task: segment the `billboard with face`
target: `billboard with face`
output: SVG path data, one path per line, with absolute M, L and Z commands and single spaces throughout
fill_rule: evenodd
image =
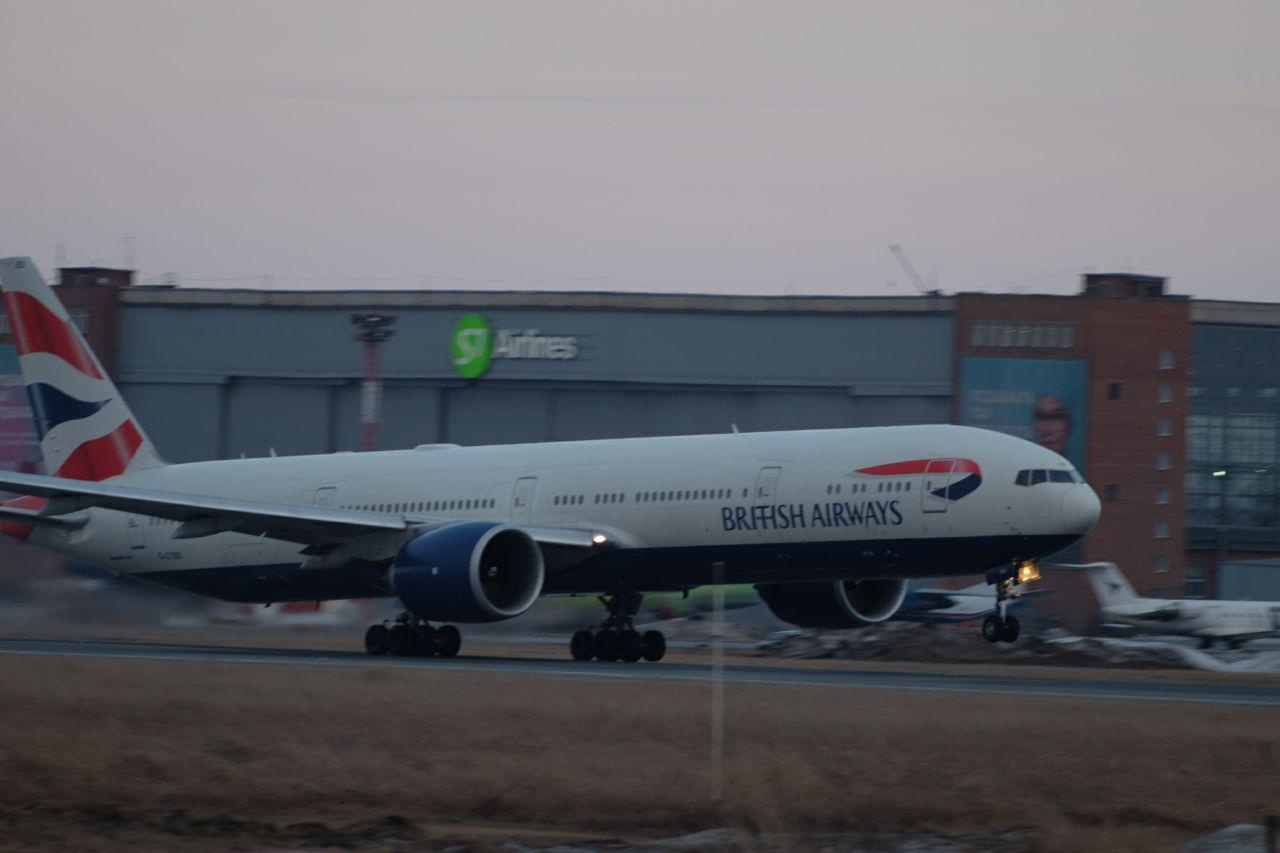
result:
M 1064 456 L 1079 470 L 1084 471 L 1087 389 L 1087 362 L 1079 360 L 1047 360 L 965 357 L 962 362 L 960 424 L 985 428 L 1020 437 L 1042 445 Z

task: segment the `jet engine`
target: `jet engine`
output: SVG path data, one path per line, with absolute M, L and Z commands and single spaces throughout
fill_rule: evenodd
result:
M 422 619 L 468 623 L 491 622 L 515 617 L 526 611 L 540 595 L 545 576 L 542 552 L 536 542 L 523 530 L 494 522 L 461 522 L 421 534 L 404 545 L 394 560 L 390 573 L 391 586 L 407 608 Z
M 908 583 L 905 579 L 874 579 L 815 583 L 759 584 L 756 589 L 775 617 L 786 622 L 808 628 L 842 629 L 860 627 L 885 621 L 898 611 L 906 595 Z

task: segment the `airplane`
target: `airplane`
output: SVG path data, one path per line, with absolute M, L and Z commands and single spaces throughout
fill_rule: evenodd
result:
M 1185 635 L 1200 638 L 1201 649 L 1210 649 L 1216 640 L 1223 640 L 1231 649 L 1239 648 L 1247 640 L 1280 634 L 1280 601 L 1262 601 L 1187 599 L 1158 599 L 1139 596 L 1115 563 L 1101 562 L 1082 565 L 1099 603 L 1101 612 L 1106 619 L 1139 629 L 1144 633 L 1167 635 Z
M 607 614 L 601 624 L 575 632 L 569 648 L 575 660 L 660 660 L 667 645 L 660 631 L 636 632 L 633 621 L 645 593 L 682 591 L 717 582 L 754 585 L 777 617 L 804 627 L 852 627 L 888 619 L 901 607 L 909 578 L 986 573 L 999 605 L 983 632 L 1010 642 L 1019 634 L 1016 617 L 1006 613 L 1010 587 L 1038 575 L 1037 560 L 1070 545 L 1094 527 L 1101 507 L 1096 494 L 1062 456 L 1024 440 L 968 426 L 934 425 L 637 438 L 472 447 L 432 443 L 409 449 L 166 464 L 30 258 L 0 259 L 0 280 L 47 475 L 0 471 L 0 488 L 21 495 L 0 505 L 0 532 L 133 577 L 225 600 L 254 603 L 397 597 L 405 612 L 365 631 L 365 650 L 371 654 L 455 656 L 462 642 L 457 625 L 515 619 L 543 595 L 598 594 Z

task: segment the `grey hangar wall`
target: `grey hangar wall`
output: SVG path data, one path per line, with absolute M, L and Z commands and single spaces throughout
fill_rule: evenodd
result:
M 433 442 L 480 444 L 730 431 L 732 423 L 744 431 L 946 422 L 950 413 L 953 320 L 949 308 L 923 300 L 866 299 L 814 300 L 813 311 L 794 298 L 759 310 L 734 310 L 734 303 L 761 306 L 761 299 L 711 296 L 691 311 L 645 307 L 645 297 L 592 294 L 527 294 L 524 302 L 559 302 L 555 306 L 510 304 L 521 294 L 464 294 L 450 304 L 414 304 L 427 298 L 450 303 L 449 294 L 311 293 L 256 297 L 237 302 L 236 293 L 134 290 L 120 304 L 116 377 L 122 392 L 163 454 L 173 461 L 352 450 L 358 448 L 362 346 L 352 339 L 352 312 L 394 313 L 397 333 L 381 350 L 384 380 L 382 448 L 398 448 Z M 450 344 L 456 320 L 470 311 L 482 314 L 495 329 L 536 330 L 541 334 L 577 338 L 576 359 L 494 359 L 486 376 L 462 380 L 452 366 Z

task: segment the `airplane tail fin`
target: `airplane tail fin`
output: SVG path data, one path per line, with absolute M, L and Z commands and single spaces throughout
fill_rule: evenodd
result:
M 1089 581 L 1101 606 L 1109 606 L 1130 603 L 1139 598 L 1128 580 L 1114 563 L 1093 563 L 1085 566 Z
M 102 481 L 128 471 L 164 464 L 106 372 L 83 338 L 53 289 L 45 282 L 30 258 L 0 258 L 0 288 L 19 356 L 22 373 L 46 470 L 54 476 L 90 481 Z

